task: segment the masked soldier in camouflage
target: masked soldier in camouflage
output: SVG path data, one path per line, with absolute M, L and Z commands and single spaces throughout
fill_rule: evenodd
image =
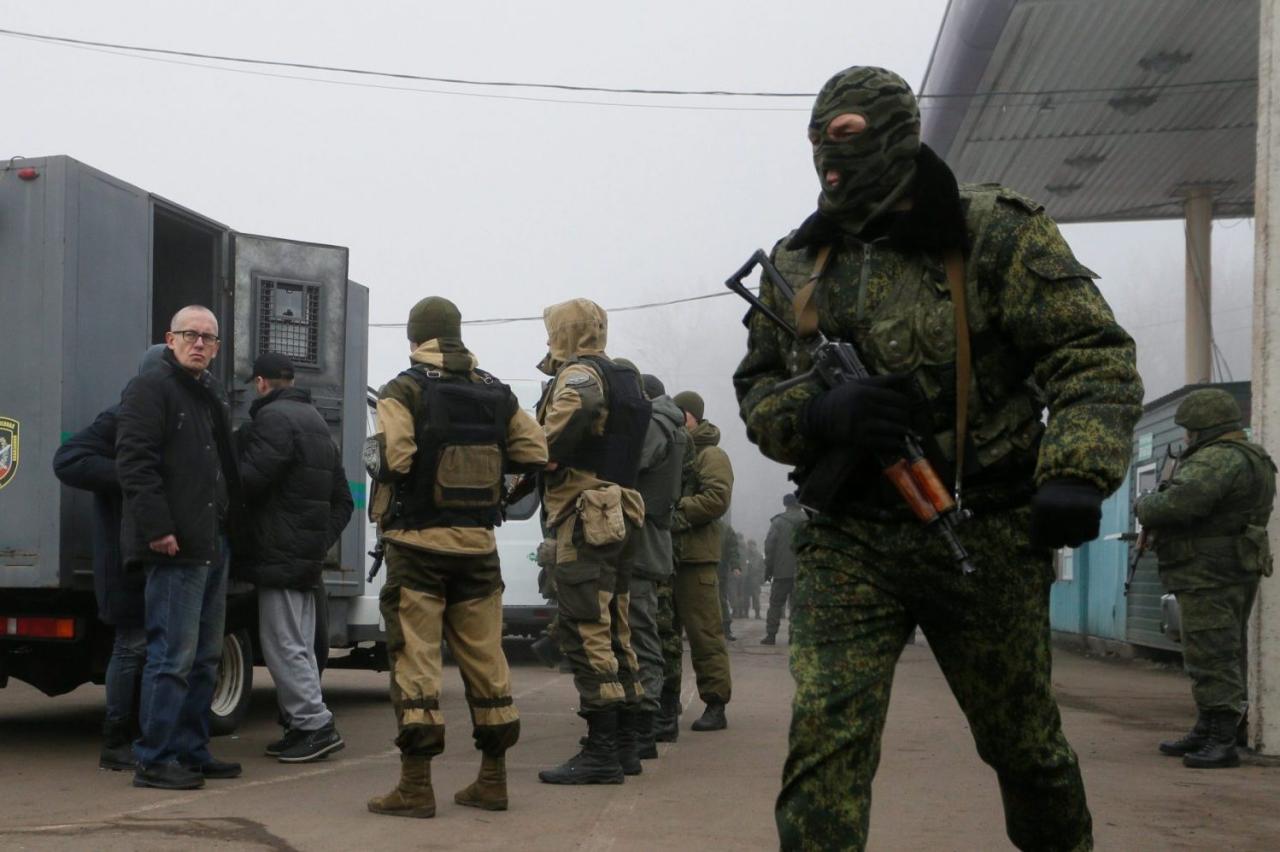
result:
M 1158 748 L 1164 754 L 1183 757 L 1184 765 L 1199 769 L 1237 766 L 1236 732 L 1247 706 L 1245 665 L 1246 627 L 1261 576 L 1270 576 L 1272 564 L 1266 528 L 1274 503 L 1276 466 L 1262 447 L 1245 439 L 1240 409 L 1231 394 L 1219 389 L 1200 389 L 1189 394 L 1175 412 L 1175 423 L 1187 430 L 1187 444 L 1174 475 L 1155 492 L 1140 499 L 1136 508 L 1139 521 L 1153 534 L 1162 584 L 1177 597 L 1181 614 L 1183 657 L 1198 712 L 1195 728 L 1178 740 L 1162 742 Z
M 445 721 L 439 706 L 442 672 L 441 639 L 446 638 L 461 673 L 472 718 L 474 740 L 483 757 L 477 781 L 455 795 L 456 803 L 495 811 L 507 809 L 505 753 L 519 739 L 519 717 L 512 700 L 509 667 L 501 645 L 503 585 L 493 528 L 500 521 L 504 474 L 539 470 L 547 459 L 547 446 L 541 430 L 508 387 L 477 367 L 476 358 L 462 345 L 459 310 L 445 298 L 429 297 L 413 306 L 407 327 L 412 365 L 382 388 L 377 405 L 377 431 L 365 445 L 365 464 L 376 485 L 369 514 L 378 523 L 388 574 L 380 596 L 380 610 L 386 625 L 392 701 L 398 725 L 397 745 L 401 752 L 401 779 L 391 793 L 368 800 L 368 810 L 378 814 L 426 818 L 436 813 L 429 761 L 444 750 Z
M 774 247 L 772 258 L 797 292 L 817 273 L 807 315 L 828 338 L 855 343 L 874 375 L 829 389 L 812 377 L 779 391 L 774 385 L 808 371 L 808 352 L 755 311 L 748 315 L 748 351 L 734 378 L 749 437 L 769 458 L 797 467 L 800 480 L 838 457 L 849 461 L 838 488 L 800 497 L 816 513 L 796 534 L 798 569 L 790 664 L 796 684 L 789 747 L 776 813 L 782 848 L 865 848 L 873 778 L 896 660 L 919 624 L 970 724 L 979 754 L 997 772 L 1010 840 L 1021 850 L 1090 850 L 1091 822 L 1076 756 L 1065 739 L 1051 690 L 1048 605 L 1053 548 L 1078 545 L 1098 535 L 1101 501 L 1123 478 L 1142 397 L 1133 344 L 1041 206 L 1002 186 L 958 186 L 949 168 L 920 141 L 918 105 L 905 80 L 882 69 L 855 66 L 828 80 L 816 100 L 808 131 L 821 188 L 817 211 Z M 958 338 L 947 267 L 958 293 L 964 294 L 972 354 L 963 473 L 964 505 L 974 513 L 958 532 L 979 570 L 963 576 L 938 538 L 919 524 L 880 474 L 880 456 L 900 458 L 906 432 L 917 432 L 945 482 L 955 482 Z M 766 305 L 790 318 L 794 309 L 766 282 L 761 294 Z
M 555 546 L 552 572 L 558 598 L 558 633 L 562 652 L 571 665 L 588 734 L 581 751 L 560 766 L 539 772 L 540 781 L 558 784 L 622 783 L 624 774 L 641 772 L 635 741 L 637 717 L 643 692 L 628 623 L 632 533 L 644 525 L 644 503 L 636 488 L 644 440 L 652 413 L 635 369 L 617 365 L 606 356 L 607 318 L 603 309 L 587 299 L 575 299 L 544 310 L 549 351 L 538 368 L 552 377 L 536 412 L 548 442 L 550 462 L 542 479 L 544 525 Z

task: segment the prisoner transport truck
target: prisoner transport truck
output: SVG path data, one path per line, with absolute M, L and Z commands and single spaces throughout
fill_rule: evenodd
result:
M 149 344 L 163 341 L 172 314 L 187 304 L 207 305 L 217 315 L 224 342 L 211 368 L 229 392 L 235 426 L 246 421 L 254 390 L 245 384 L 255 357 L 263 351 L 283 352 L 297 365 L 297 384 L 310 390 L 340 449 L 356 504 L 356 514 L 327 560 L 317 646 L 323 657 L 329 647 L 382 639 L 377 612 L 364 595 L 365 526 L 363 522 L 365 480 L 359 452 L 366 432 L 367 288 L 348 280 L 347 248 L 245 234 L 73 159 L 57 156 L 0 162 L 0 446 L 0 686 L 17 677 L 54 696 L 86 682 L 102 682 L 111 645 L 111 629 L 98 621 L 92 588 L 91 494 L 62 486 L 52 474 L 51 459 L 60 442 L 89 424 L 100 411 L 116 403 Z M 247 706 L 257 652 L 257 609 L 252 586 L 232 582 L 227 611 L 227 633 L 214 703 L 214 729 L 221 734 L 236 727 Z

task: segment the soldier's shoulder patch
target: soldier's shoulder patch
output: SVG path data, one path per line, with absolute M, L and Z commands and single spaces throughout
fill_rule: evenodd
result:
M 566 376 L 565 383 L 566 386 L 575 388 L 584 386 L 594 384 L 595 380 L 590 375 L 583 373 L 573 373 Z

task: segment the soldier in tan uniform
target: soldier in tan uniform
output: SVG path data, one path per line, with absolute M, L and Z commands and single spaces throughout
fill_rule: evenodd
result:
M 602 308 L 587 299 L 575 299 L 544 310 L 549 352 L 538 368 L 552 377 L 537 410 L 544 429 L 551 457 L 543 481 L 544 526 L 556 546 L 552 570 L 558 598 L 558 632 L 562 652 L 570 663 L 588 731 L 582 751 L 558 767 L 538 773 L 545 783 L 570 784 L 622 783 L 624 770 L 631 775 L 642 771 L 634 743 L 642 690 L 629 630 L 629 536 L 644 525 L 644 502 L 635 487 L 651 411 L 636 371 L 616 364 L 606 356 L 607 318 Z
M 408 326 L 412 365 L 383 388 L 377 406 L 377 431 L 365 446 L 365 463 L 375 484 L 370 514 L 377 523 L 386 554 L 387 580 L 379 599 L 386 626 L 392 698 L 398 726 L 396 742 L 401 751 L 401 779 L 395 790 L 367 802 L 372 813 L 428 818 L 436 813 L 429 761 L 444 750 L 445 721 L 439 706 L 442 673 L 441 638 L 446 637 L 464 680 L 476 747 L 483 754 L 478 780 L 454 796 L 458 804 L 499 811 L 507 808 L 505 752 L 519 739 L 519 721 L 512 699 L 508 664 L 501 646 L 503 585 L 493 528 L 499 519 L 505 473 L 537 471 L 548 461 L 543 432 L 506 385 L 477 368 L 477 360 L 461 342 L 459 309 L 441 297 L 421 300 L 411 311 Z

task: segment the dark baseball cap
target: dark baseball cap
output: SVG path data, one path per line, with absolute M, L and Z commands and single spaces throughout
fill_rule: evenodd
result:
M 293 379 L 295 374 L 293 365 L 289 358 L 283 354 L 272 352 L 267 352 L 258 356 L 253 365 L 251 374 L 245 383 L 252 383 L 257 376 L 266 379 Z

